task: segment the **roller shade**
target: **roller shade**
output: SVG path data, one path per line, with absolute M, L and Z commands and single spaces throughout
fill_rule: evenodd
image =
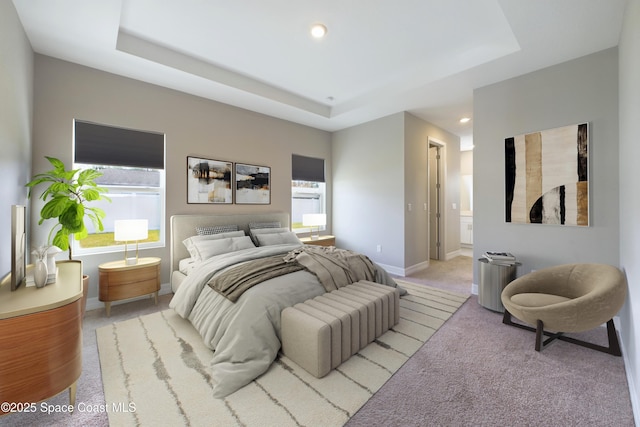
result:
M 303 156 L 292 154 L 292 180 L 298 180 L 320 182 L 325 182 L 325 175 L 324 171 L 325 167 L 325 163 L 324 159 Z
M 164 169 L 164 134 L 127 129 L 80 121 L 76 120 L 74 125 L 75 143 L 75 162 L 79 163 L 120 166 L 159 169 Z

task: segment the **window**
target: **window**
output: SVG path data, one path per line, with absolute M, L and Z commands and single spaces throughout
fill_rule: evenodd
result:
M 315 158 L 302 156 L 293 154 L 292 157 L 292 210 L 291 214 L 292 230 L 299 233 L 312 231 L 302 225 L 302 215 L 309 213 L 326 213 L 326 192 L 324 159 Z
M 165 134 L 138 131 L 96 124 L 75 120 L 74 125 L 74 151 L 75 168 L 84 169 L 89 168 L 98 170 L 104 174 L 96 180 L 97 184 L 107 189 L 111 202 L 102 201 L 91 204 L 105 210 L 104 228 L 103 232 L 97 231 L 89 220 L 86 224 L 89 234 L 87 238 L 73 242 L 75 254 L 97 253 L 122 250 L 125 243 L 113 241 L 114 221 L 122 219 L 147 219 L 149 225 L 148 240 L 138 242 L 140 248 L 159 247 L 164 246 L 165 178 L 164 166 L 165 150 Z

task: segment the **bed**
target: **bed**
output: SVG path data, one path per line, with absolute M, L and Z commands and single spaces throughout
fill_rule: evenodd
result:
M 211 372 L 214 397 L 223 398 L 247 384 L 265 372 L 277 356 L 280 348 L 280 314 L 283 309 L 327 292 L 326 284 L 320 275 L 301 267 L 285 274 L 274 276 L 246 289 L 234 302 L 213 286 L 208 285 L 234 269 L 251 265 L 267 258 L 281 259 L 312 249 L 303 245 L 289 230 L 289 215 L 285 213 L 263 213 L 259 214 L 213 215 L 174 215 L 171 219 L 171 286 L 174 293 L 170 306 L 181 316 L 189 320 L 199 332 L 207 346 L 212 349 Z M 397 286 L 392 278 L 382 269 L 370 261 L 374 281 L 391 286 Z M 215 237 L 194 237 L 198 228 L 205 232 L 217 232 Z M 194 251 L 193 242 L 206 238 L 206 244 L 199 247 L 200 252 Z M 261 246 L 247 245 L 247 239 L 253 240 L 258 237 Z M 234 233 L 229 226 L 237 226 L 239 233 Z M 359 255 L 355 259 L 368 261 L 367 257 Z M 250 225 L 257 227 L 258 231 L 250 229 Z M 217 239 L 213 243 L 207 239 Z

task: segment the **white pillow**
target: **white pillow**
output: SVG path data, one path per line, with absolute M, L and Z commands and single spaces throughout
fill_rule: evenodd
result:
M 258 234 L 256 237 L 260 246 L 265 246 L 283 244 L 292 244 L 296 243 L 302 245 L 302 243 L 295 233 L 291 231 L 275 233 Z
M 250 234 L 252 239 L 256 245 L 259 245 L 257 238 L 258 235 L 266 234 L 270 234 L 286 232 L 290 231 L 289 228 L 285 227 L 280 227 L 278 228 L 268 228 L 250 229 Z
M 179 271 L 184 274 L 188 275 L 194 267 L 196 263 L 196 260 L 192 258 L 186 258 L 179 261 Z
M 202 261 L 210 258 L 214 256 L 227 253 L 256 247 L 248 236 L 244 236 L 240 237 L 236 237 L 217 239 L 211 239 L 194 242 L 194 246 L 197 253 L 196 259 Z
M 245 232 L 242 230 L 237 231 L 227 232 L 208 235 L 202 235 L 192 236 L 182 241 L 189 252 L 191 257 L 197 259 L 198 255 L 195 245 L 198 242 L 209 240 L 218 240 L 226 238 L 238 237 L 245 236 Z

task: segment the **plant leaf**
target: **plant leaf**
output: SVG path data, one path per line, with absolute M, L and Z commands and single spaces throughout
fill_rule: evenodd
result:
M 67 229 L 68 233 L 73 234 L 80 232 L 84 227 L 84 206 L 78 203 L 70 202 L 67 207 L 58 217 L 59 222 L 63 227 Z
M 64 196 L 60 195 L 54 197 L 48 202 L 44 205 L 41 211 L 41 219 L 57 218 L 64 212 L 67 210 L 69 205 L 76 205 L 70 199 Z
M 59 230 L 58 231 L 54 237 L 52 244 L 56 246 L 63 250 L 67 250 L 69 247 L 69 236 L 64 227 Z

